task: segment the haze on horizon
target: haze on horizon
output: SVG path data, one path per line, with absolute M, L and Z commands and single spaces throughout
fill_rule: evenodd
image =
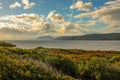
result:
M 0 0 L 0 40 L 9 39 L 33 39 L 39 36 L 44 36 L 48 35 L 53 36 L 66 36 L 81 35 L 93 33 L 120 33 L 120 0 Z

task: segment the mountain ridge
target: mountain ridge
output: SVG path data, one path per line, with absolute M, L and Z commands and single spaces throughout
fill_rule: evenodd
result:
M 105 34 L 90 34 L 79 36 L 65 36 L 57 37 L 56 40 L 120 40 L 120 33 L 109 33 Z
M 40 36 L 35 39 L 39 40 L 53 40 L 55 38 L 52 36 Z

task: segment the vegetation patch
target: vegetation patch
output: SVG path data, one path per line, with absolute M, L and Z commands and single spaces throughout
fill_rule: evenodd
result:
M 0 41 L 0 46 L 11 47 L 16 47 L 16 45 L 9 43 L 2 41 Z
M 39 47 L 35 49 L 23 49 L 14 47 L 6 46 L 1 46 L 0 49 L 0 80 L 120 80 L 120 75 L 119 77 L 120 71 L 120 51 L 96 51 L 88 50 L 70 49 L 65 49 L 47 48 Z M 5 42 L 1 42 L 1 44 L 5 44 Z

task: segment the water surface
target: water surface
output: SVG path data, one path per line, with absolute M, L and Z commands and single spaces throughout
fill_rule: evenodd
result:
M 113 50 L 120 51 L 120 41 L 88 41 L 74 40 L 59 40 L 47 41 L 33 40 L 12 40 L 7 42 L 11 42 L 17 45 L 17 47 L 24 48 L 30 48 L 43 47 L 52 48 L 56 48 L 71 49 L 77 49 L 92 50 Z

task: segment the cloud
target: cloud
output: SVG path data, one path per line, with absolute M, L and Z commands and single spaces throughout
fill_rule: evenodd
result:
M 1 24 L 0 29 L 0 35 L 2 35 L 0 38 L 2 39 L 4 35 L 4 39 L 8 39 L 12 38 L 11 39 L 13 38 L 16 39 L 16 38 L 23 39 L 21 38 L 25 39 L 23 38 L 24 36 L 26 40 L 26 38 L 32 38 L 37 36 L 49 34 L 53 34 L 55 31 L 54 29 L 55 25 L 51 23 L 44 21 L 44 16 L 35 14 L 23 14 L 19 15 L 11 15 L 0 17 L 0 26 Z M 6 35 L 6 38 L 5 37 Z
M 2 3 L 0 3 L 0 9 L 4 9 L 2 7 Z
M 111 5 L 112 8 L 112 6 L 116 7 L 120 7 L 120 0 L 112 0 L 114 1 L 109 1 L 104 4 L 107 5 Z
M 86 17 L 91 17 L 93 19 L 98 19 L 96 20 L 102 23 L 107 24 L 109 25 L 105 27 L 108 27 L 105 29 L 116 28 L 116 29 L 120 28 L 120 0 L 116 0 L 114 1 L 110 1 L 105 3 L 105 6 L 101 7 L 101 8 L 94 11 L 81 14 L 75 16 L 75 18 L 81 18 L 79 19 Z
M 34 2 L 29 2 L 29 0 L 22 0 L 22 2 L 25 6 L 24 5 L 24 9 L 28 9 L 33 7 L 35 4 Z
M 25 13 L 20 15 L 14 16 L 19 19 L 29 20 L 36 21 L 40 20 L 43 21 L 44 20 L 44 16 L 42 15 L 38 15 L 33 13 L 29 14 L 27 14 Z
M 7 23 L 11 23 L 20 25 L 28 27 L 37 27 L 40 22 L 44 22 L 44 16 L 42 15 L 38 15 L 33 13 L 29 14 L 23 13 L 25 14 L 17 15 L 12 15 L 4 16 L 0 17 L 0 22 Z M 3 28 L 4 27 L 6 26 L 2 24 Z
M 56 13 L 56 11 L 52 11 L 48 14 L 47 18 L 51 20 L 51 21 L 58 22 L 63 22 L 64 20 L 64 16 L 60 15 L 62 14 Z
M 30 0 L 22 0 L 22 2 L 23 6 L 24 4 L 23 9 L 27 9 L 31 8 L 36 4 L 33 2 L 28 1 Z M 11 8 L 11 9 L 19 7 L 23 7 L 22 6 L 19 2 L 16 2 L 8 6 Z
M 6 32 L 6 36 L 10 34 L 12 36 L 13 34 L 14 38 L 16 36 L 17 38 L 17 34 L 19 37 L 19 34 L 24 35 L 24 37 L 26 36 L 28 39 L 28 35 L 30 37 L 29 38 L 42 35 L 58 35 L 56 36 L 63 35 L 72 35 L 83 34 L 83 31 L 89 27 L 86 25 L 75 23 L 70 22 L 56 23 L 52 23 L 46 20 L 46 19 L 47 18 L 42 15 L 38 15 L 33 13 L 29 14 L 23 13 L 25 14 L 15 15 L 9 15 L 0 17 L 0 24 L 2 29 L 1 32 L 4 33 L 4 37 Z M 24 34 L 21 33 L 25 33 L 25 36 Z M 91 25 L 93 22 L 91 23 L 90 21 Z M 10 30 L 10 31 L 7 30 L 11 29 Z M 30 35 L 28 34 L 32 34 Z M 9 28 L 6 28 L 7 27 Z
M 73 16 L 73 14 L 67 14 L 67 16 L 72 18 Z
M 1 36 L 0 37 L 0 39 L 8 39 L 6 40 L 15 39 L 15 40 L 18 39 L 27 39 L 34 38 L 32 37 L 36 35 L 36 33 L 31 31 L 30 31 L 20 28 L 16 27 L 18 28 L 14 27 L 2 27 L 4 28 L 0 28 L 0 35 L 3 35 Z
M 39 0 L 39 3 L 44 3 L 44 0 Z
M 37 25 L 36 30 L 38 31 L 46 33 L 47 31 L 47 33 L 55 31 L 54 30 L 55 25 L 52 24 L 47 22 L 41 22 Z
M 17 2 L 14 3 L 8 6 L 11 8 L 11 9 L 19 7 L 21 7 L 21 4 Z
M 11 21 L 15 23 L 22 23 L 27 24 L 28 23 L 29 25 L 30 22 L 33 23 L 37 21 L 44 21 L 44 16 L 42 15 L 38 15 L 33 13 L 29 14 L 23 13 L 25 14 L 16 15 L 12 15 L 4 16 L 0 18 L 0 21 Z
M 83 1 L 79 1 L 79 0 L 77 2 L 72 4 L 70 7 L 70 9 L 76 9 L 85 11 L 89 11 L 92 6 L 92 2 L 89 2 L 83 3 Z
M 82 31 L 87 28 L 85 25 L 75 23 L 69 22 L 65 22 L 59 25 L 60 27 L 61 25 L 61 28 L 57 30 L 57 32 L 63 35 L 82 35 L 84 33 Z
M 9 26 L 0 28 L 0 32 L 4 33 L 5 34 L 14 34 L 12 35 L 17 34 L 19 33 L 24 34 L 25 30 L 21 28 L 17 27 L 7 27 Z
M 56 36 L 57 34 L 57 36 L 62 34 L 65 35 L 73 35 L 82 34 L 82 32 L 84 25 L 79 24 L 75 23 L 67 22 L 62 23 L 58 23 L 54 24 L 55 23 L 48 22 L 44 19 L 46 19 L 44 16 L 35 14 L 34 13 L 30 14 L 29 14 L 23 13 L 25 14 L 15 15 L 11 15 L 0 17 L 0 26 L 1 24 L 0 33 L 1 31 L 0 35 L 4 35 L 5 40 L 6 39 L 14 38 L 15 39 L 17 38 L 22 39 L 24 36 L 26 40 L 26 38 L 31 38 L 42 35 L 52 35 Z M 0 38 L 2 37 L 3 39 L 3 36 L 0 37 Z M 5 37 L 6 35 L 6 38 Z

